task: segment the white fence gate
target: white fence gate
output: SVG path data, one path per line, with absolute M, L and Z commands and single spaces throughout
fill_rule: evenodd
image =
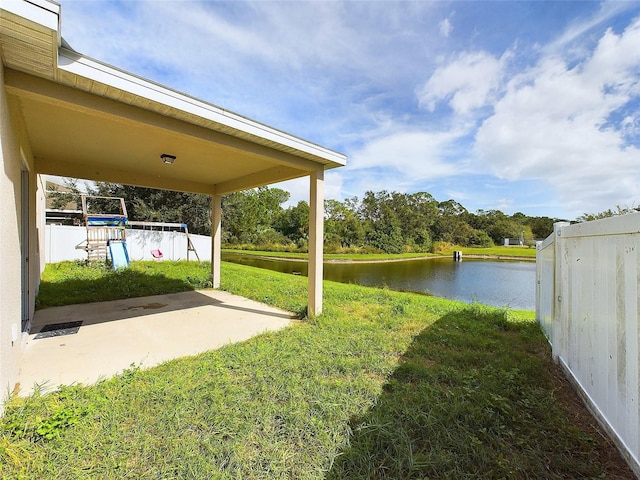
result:
M 187 237 L 183 232 L 158 231 L 126 229 L 126 237 L 129 259 L 134 260 L 154 260 L 151 251 L 157 249 L 162 251 L 164 260 L 187 260 Z M 86 228 L 76 226 L 46 225 L 45 239 L 46 243 L 45 252 L 45 263 L 53 263 L 68 260 L 87 260 L 87 253 L 83 250 L 74 248 L 86 239 Z M 191 241 L 196 249 L 201 260 L 211 261 L 211 238 L 206 236 L 190 234 Z M 191 252 L 188 259 L 195 260 L 196 256 Z
M 537 274 L 536 316 L 551 344 L 554 359 L 559 362 L 576 385 L 588 406 L 616 443 L 636 474 L 640 477 L 640 384 L 639 367 L 640 361 L 638 316 L 640 312 L 639 284 L 640 280 L 640 212 L 606 219 L 578 224 L 559 223 L 554 226 L 554 233 L 537 247 Z

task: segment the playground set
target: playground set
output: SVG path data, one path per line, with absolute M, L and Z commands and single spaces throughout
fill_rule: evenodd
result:
M 199 262 L 200 258 L 189 235 L 187 225 L 182 223 L 147 222 L 129 221 L 124 199 L 119 197 L 106 197 L 82 195 L 81 200 L 83 217 L 86 229 L 86 240 L 76 245 L 76 249 L 86 250 L 88 261 L 103 261 L 110 258 L 113 269 L 126 268 L 130 263 L 126 240 L 126 228 L 139 228 L 143 229 L 181 231 L 186 235 L 187 243 L 187 261 L 189 257 L 189 252 L 194 252 Z M 151 254 L 158 262 L 164 258 L 162 252 L 159 248 L 151 250 Z

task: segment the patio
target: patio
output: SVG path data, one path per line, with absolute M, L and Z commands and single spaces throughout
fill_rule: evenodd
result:
M 229 343 L 242 341 L 266 331 L 274 331 L 288 326 L 293 320 L 293 314 L 220 290 L 202 290 L 97 303 L 48 308 L 36 312 L 33 325 L 25 346 L 18 376 L 19 395 L 31 394 L 37 384 L 47 392 L 61 385 L 77 383 L 90 384 L 115 375 L 132 366 L 148 368 L 178 357 L 193 355 L 217 348 Z

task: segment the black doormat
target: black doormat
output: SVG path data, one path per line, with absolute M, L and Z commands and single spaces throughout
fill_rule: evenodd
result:
M 51 324 L 45 325 L 40 331 L 33 339 L 38 339 L 55 337 L 74 334 L 78 333 L 80 327 L 83 321 L 73 321 L 75 322 L 70 322 Z

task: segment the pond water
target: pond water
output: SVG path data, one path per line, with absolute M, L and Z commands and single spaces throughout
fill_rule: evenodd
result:
M 456 262 L 449 258 L 432 258 L 426 259 L 379 263 L 344 262 L 338 263 L 324 263 L 324 279 L 338 282 L 380 287 L 386 287 L 393 290 L 423 293 L 469 303 L 476 301 L 483 304 L 514 309 L 535 310 L 535 262 L 466 259 Z M 307 275 L 307 263 L 298 261 L 260 258 L 250 255 L 223 252 L 222 260 L 293 274 Z

